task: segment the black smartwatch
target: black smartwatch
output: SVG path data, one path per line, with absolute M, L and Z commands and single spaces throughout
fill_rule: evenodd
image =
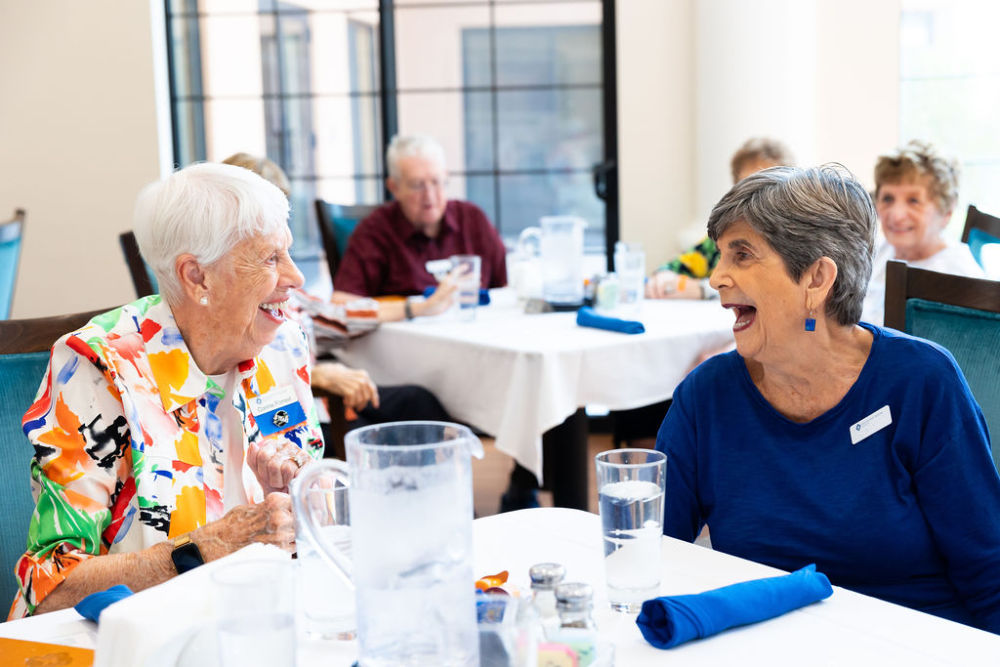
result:
M 174 539 L 171 557 L 178 574 L 182 574 L 199 566 L 204 564 L 204 559 L 196 544 L 192 541 L 189 534 L 184 534 Z

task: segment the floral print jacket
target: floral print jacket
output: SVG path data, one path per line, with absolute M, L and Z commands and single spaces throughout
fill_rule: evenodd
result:
M 139 550 L 199 527 L 224 515 L 223 491 L 225 474 L 240 474 L 248 502 L 261 502 L 264 493 L 245 460 L 241 470 L 227 470 L 218 408 L 225 391 L 197 368 L 166 303 L 155 294 L 94 318 L 80 330 L 63 336 L 54 346 L 36 400 L 23 417 L 23 430 L 36 449 L 29 469 L 36 506 L 30 521 L 26 553 L 18 560 L 15 572 L 20 588 L 8 616 L 12 619 L 32 614 L 39 603 L 83 560 L 98 555 Z M 242 420 L 244 456 L 248 444 L 266 439 L 290 440 L 316 458 L 322 457 L 323 444 L 310 389 L 310 358 L 307 340 L 298 325 L 288 320 L 258 357 L 240 363 L 232 403 Z M 251 402 L 272 404 L 285 399 L 285 412 L 271 424 L 258 419 L 271 416 L 252 409 Z

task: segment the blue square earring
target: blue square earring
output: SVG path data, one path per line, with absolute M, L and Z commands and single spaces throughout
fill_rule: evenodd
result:
M 813 311 L 810 311 L 810 316 L 805 319 L 805 323 L 804 330 L 808 332 L 814 332 L 816 325 L 816 321 L 813 315 Z

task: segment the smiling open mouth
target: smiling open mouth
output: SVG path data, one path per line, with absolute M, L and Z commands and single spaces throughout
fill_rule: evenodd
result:
M 277 302 L 263 303 L 258 306 L 261 311 L 268 317 L 279 324 L 285 320 L 285 314 L 284 310 L 288 307 L 289 301 L 288 299 Z
M 736 316 L 736 320 L 733 326 L 734 333 L 744 330 L 750 326 L 755 320 L 757 310 L 755 307 L 747 305 L 729 305 L 727 307 L 732 309 Z

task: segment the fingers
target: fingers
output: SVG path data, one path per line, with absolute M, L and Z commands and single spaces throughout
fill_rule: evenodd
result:
M 263 505 L 266 517 L 265 535 L 270 538 L 258 540 L 268 542 L 290 552 L 295 550 L 295 529 L 291 498 L 287 493 L 273 492 L 266 496 Z
M 279 445 L 275 443 L 255 444 L 248 449 L 247 461 L 265 492 L 287 489 L 288 485 L 302 467 L 311 460 L 308 454 L 293 444 L 285 442 Z M 251 463 L 251 452 L 256 449 L 253 463 Z

